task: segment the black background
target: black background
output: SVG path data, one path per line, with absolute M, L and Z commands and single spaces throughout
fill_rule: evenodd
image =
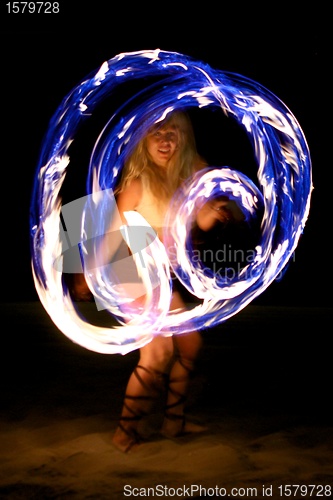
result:
M 245 472 L 250 484 L 332 484 L 332 410 L 328 402 L 331 392 L 331 216 L 332 165 L 330 151 L 332 37 L 326 26 L 332 16 L 318 5 L 298 8 L 292 3 L 202 3 L 159 3 L 134 5 L 96 0 L 92 3 L 61 0 L 61 14 L 49 16 L 8 15 L 5 1 L 0 4 L 1 82 L 1 195 L 2 207 L 1 274 L 2 316 L 1 401 L 0 419 L 3 424 L 1 454 L 5 457 L 0 489 L 0 498 L 62 498 L 66 497 L 123 498 L 122 483 L 151 485 L 153 470 L 160 466 L 158 481 L 172 481 L 165 473 L 165 459 L 170 460 L 168 443 L 158 438 L 159 451 L 148 458 L 149 451 L 127 462 L 110 450 L 98 456 L 98 465 L 104 473 L 95 478 L 87 492 L 81 493 L 86 485 L 80 464 L 91 454 L 91 441 L 85 435 L 97 431 L 99 440 L 109 443 L 120 414 L 126 383 L 137 361 L 138 351 L 131 352 L 126 356 L 107 356 L 87 350 L 61 335 L 38 300 L 31 273 L 29 237 L 29 209 L 40 148 L 50 120 L 63 99 L 82 79 L 121 52 L 158 48 L 185 54 L 221 70 L 238 73 L 260 83 L 281 99 L 294 114 L 305 134 L 312 158 L 314 187 L 309 218 L 292 262 L 282 280 L 274 283 L 251 304 L 224 323 L 208 330 L 203 354 L 198 367 L 197 396 L 193 396 L 192 411 L 210 425 L 211 433 L 197 445 L 202 461 L 193 467 L 191 441 L 174 451 L 188 467 L 188 477 L 178 476 L 176 464 L 172 484 L 207 480 L 209 486 L 220 483 L 238 486 Z M 207 132 L 199 143 L 212 158 L 243 167 L 249 157 L 212 127 L 199 127 L 200 132 Z M 74 152 L 66 180 L 66 196 L 73 198 L 81 194 L 86 166 L 81 160 L 95 140 L 94 134 L 87 133 Z M 234 467 L 234 454 L 215 461 L 214 450 L 229 444 L 240 453 L 239 465 Z M 35 466 L 35 444 L 47 449 L 47 457 Z M 78 305 L 90 317 L 100 316 L 93 303 Z M 54 446 L 68 447 L 71 456 L 53 455 Z M 252 456 L 258 451 L 266 453 L 259 463 Z M 83 438 L 75 454 L 72 439 Z M 28 447 L 26 436 L 41 436 Z M 9 448 L 12 473 L 6 476 Z M 17 458 L 17 471 L 12 461 Z
M 331 64 L 329 38 L 325 30 L 325 13 L 317 8 L 292 13 L 285 7 L 268 12 L 258 6 L 244 8 L 229 6 L 201 6 L 180 10 L 174 5 L 156 5 L 152 8 L 110 7 L 96 1 L 93 6 L 60 2 L 61 13 L 49 15 L 9 14 L 4 1 L 1 5 L 2 89 L 1 117 L 2 125 L 2 222 L 2 301 L 38 300 L 31 275 L 29 237 L 29 210 L 39 151 L 51 117 L 65 96 L 86 76 L 100 67 L 103 62 L 123 52 L 157 48 L 181 53 L 207 63 L 214 68 L 241 74 L 260 83 L 280 98 L 296 117 L 307 139 L 312 160 L 314 189 L 311 202 L 310 215 L 296 251 L 295 257 L 282 280 L 274 283 L 256 300 L 258 304 L 320 306 L 330 306 L 331 254 L 330 218 L 331 180 L 330 141 L 328 137 L 330 107 L 329 68 Z M 218 156 L 223 146 L 223 140 L 217 131 L 211 130 L 205 140 L 206 153 Z M 73 168 L 65 182 L 69 192 L 80 194 L 80 177 Z M 242 162 L 239 151 L 230 149 L 226 161 Z

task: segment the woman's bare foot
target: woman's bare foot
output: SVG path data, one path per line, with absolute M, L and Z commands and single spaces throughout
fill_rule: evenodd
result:
M 161 432 L 164 437 L 169 438 L 174 438 L 183 436 L 191 434 L 196 434 L 201 433 L 207 431 L 207 427 L 185 420 L 185 417 L 180 415 L 174 417 L 176 418 L 165 417 L 162 428 Z
M 134 451 L 138 447 L 140 442 L 139 437 L 135 431 L 127 430 L 121 426 L 118 426 L 113 436 L 112 441 L 113 445 L 120 451 L 124 453 L 128 453 Z

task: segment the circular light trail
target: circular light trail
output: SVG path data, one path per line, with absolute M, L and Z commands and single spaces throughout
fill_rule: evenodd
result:
M 157 49 L 120 54 L 108 61 L 78 84 L 63 100 L 51 120 L 43 143 L 37 168 L 31 205 L 30 233 L 33 277 L 40 300 L 57 327 L 74 342 L 96 352 L 125 354 L 144 345 L 157 335 L 181 334 L 194 328 L 203 329 L 219 324 L 237 313 L 265 290 L 285 269 L 297 245 L 309 214 L 312 185 L 311 162 L 307 142 L 295 117 L 282 101 L 262 85 L 238 74 L 217 70 L 204 63 L 181 54 Z M 120 106 L 101 131 L 92 151 L 87 181 L 87 195 L 82 201 L 80 220 L 81 231 L 79 239 L 74 237 L 67 245 L 79 248 L 81 257 L 85 264 L 88 252 L 97 253 L 98 242 L 107 230 L 107 215 L 116 209 L 113 192 L 130 147 L 138 141 L 152 125 L 174 110 L 192 108 L 220 108 L 226 116 L 231 117 L 246 131 L 258 166 L 256 184 L 243 174 L 226 167 L 212 166 L 188 181 L 185 196 L 176 195 L 172 206 L 177 206 L 177 217 L 171 206 L 166 218 L 166 248 L 153 235 L 149 225 L 138 213 L 126 212 L 128 226 L 121 228 L 124 239 L 131 248 L 137 268 L 146 291 L 146 299 L 141 309 L 134 309 L 116 282 L 117 277 L 108 266 L 84 271 L 99 308 L 107 309 L 120 323 L 107 328 L 90 324 L 78 311 L 63 281 L 65 242 L 60 219 L 65 212 L 59 194 L 70 165 L 69 149 L 81 127 L 107 98 L 112 98 L 118 88 L 136 81 L 144 82 L 143 88 Z M 188 222 L 198 200 L 208 200 L 213 196 L 225 193 L 240 203 L 246 217 L 253 217 L 259 206 L 263 207 L 261 234 L 253 259 L 235 277 L 222 279 L 204 273 L 199 263 L 191 261 L 188 243 Z M 174 272 L 200 303 L 187 311 L 168 311 L 172 288 L 170 263 Z M 141 241 L 150 242 L 140 246 L 130 233 L 136 235 L 139 226 Z

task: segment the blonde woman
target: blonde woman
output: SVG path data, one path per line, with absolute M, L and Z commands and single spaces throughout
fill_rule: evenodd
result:
M 127 223 L 122 214 L 127 211 L 136 211 L 144 217 L 163 243 L 163 228 L 165 216 L 172 197 L 176 190 L 194 173 L 205 167 L 206 163 L 197 152 L 192 124 L 186 112 L 175 111 L 168 114 L 166 119 L 155 124 L 137 144 L 124 166 L 119 184 L 115 191 L 117 206 L 123 224 Z M 167 388 L 164 420 L 161 431 L 164 436 L 172 438 L 188 433 L 203 431 L 202 427 L 186 420 L 184 413 L 190 378 L 202 346 L 202 338 L 200 333 L 194 330 L 190 333 L 166 336 L 157 335 L 153 340 L 139 350 L 139 360 L 130 377 L 126 388 L 122 410 L 117 428 L 113 437 L 113 443 L 120 450 L 126 453 L 135 448 L 142 441 L 137 429 L 141 419 L 151 411 L 154 400 Z M 197 215 L 196 221 L 201 230 L 207 231 L 213 227 L 217 221 L 223 221 L 226 213 L 222 208 L 227 205 L 227 201 L 214 201 L 204 206 Z M 175 279 L 170 309 L 184 309 L 185 305 L 181 292 L 181 285 Z M 103 262 L 111 260 L 114 253 L 114 242 L 106 237 L 101 248 Z M 114 235 L 114 231 L 109 232 Z

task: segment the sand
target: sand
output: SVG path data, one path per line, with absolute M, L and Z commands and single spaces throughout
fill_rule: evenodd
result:
M 251 305 L 219 327 L 203 332 L 205 344 L 192 384 L 188 405 L 188 417 L 208 426 L 206 433 L 169 440 L 159 434 L 164 401 L 157 401 L 152 415 L 142 422 L 141 430 L 147 441 L 133 453 L 124 454 L 114 448 L 111 441 L 117 422 L 128 377 L 137 360 L 137 351 L 126 355 L 100 355 L 73 343 L 56 328 L 39 302 L 32 302 L 2 303 L 1 310 L 6 325 L 2 333 L 2 361 L 0 427 L 0 499 L 22 499 L 116 499 L 145 497 L 170 498 L 294 498 L 328 498 L 333 486 L 333 436 L 330 339 L 332 309 Z M 97 314 L 94 304 L 81 304 L 81 308 L 87 316 Z

